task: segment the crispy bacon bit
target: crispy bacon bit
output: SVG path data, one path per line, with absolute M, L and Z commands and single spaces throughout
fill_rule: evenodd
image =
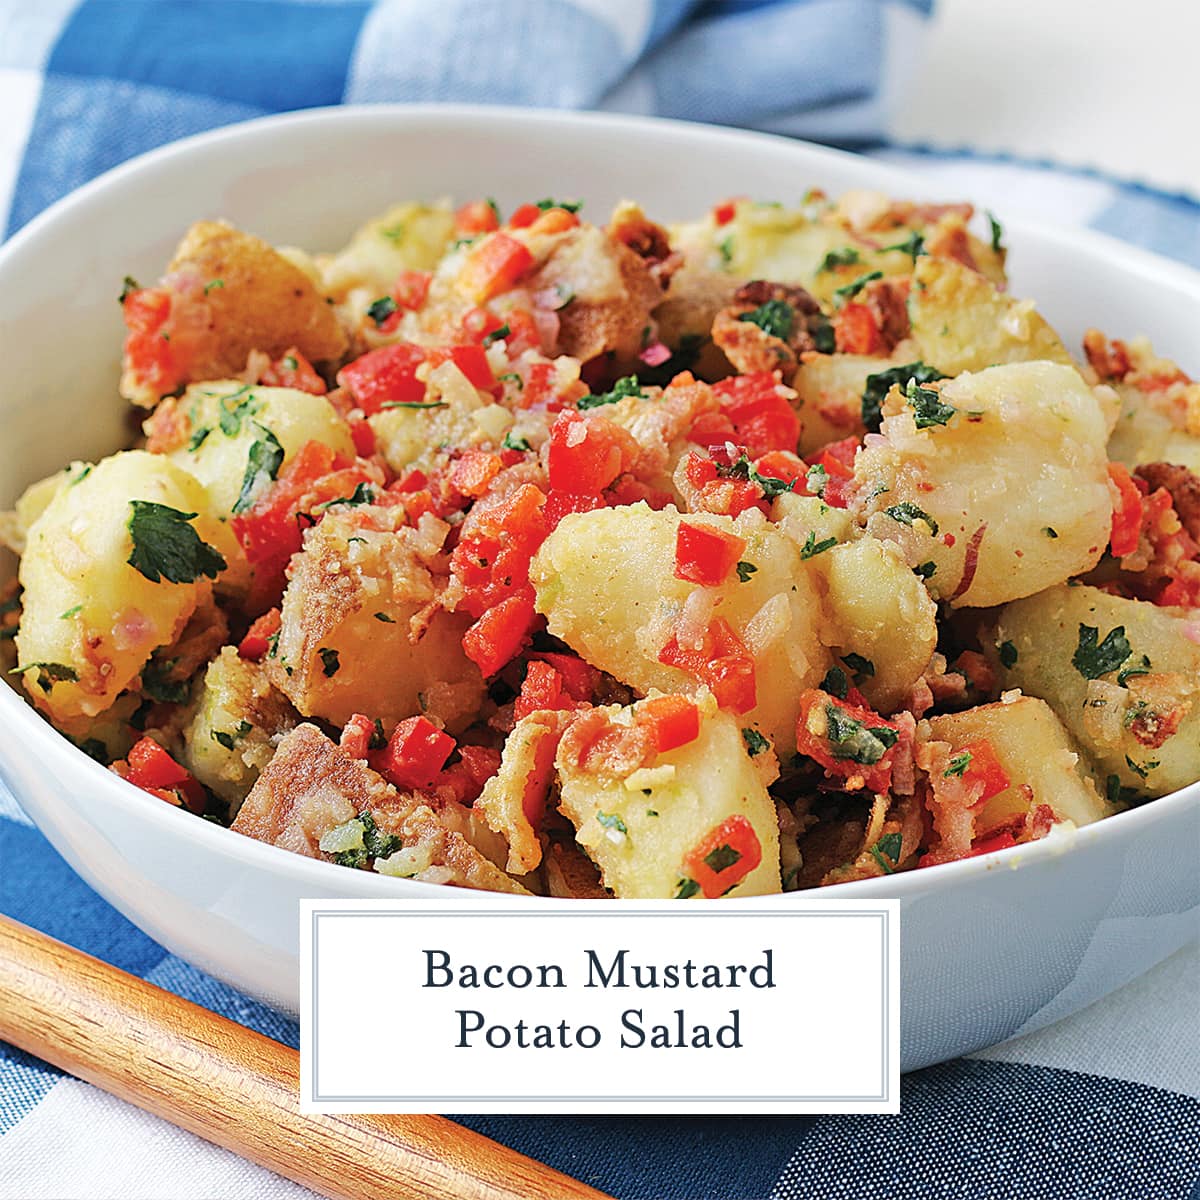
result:
M 756 279 L 740 287 L 734 294 L 733 303 L 718 313 L 712 325 L 712 339 L 741 374 L 780 369 L 787 373 L 795 368 L 801 354 L 815 350 L 814 331 L 824 320 L 818 302 L 803 288 Z M 745 318 L 769 303 L 787 305 L 794 314 L 787 338 L 776 336 Z
M 980 268 L 973 255 L 965 222 L 960 214 L 952 213 L 942 217 L 927 234 L 925 246 L 928 253 L 935 256 L 953 259 L 969 269 L 978 272 Z
M 1155 462 L 1139 465 L 1134 474 L 1145 481 L 1152 492 L 1161 487 L 1170 494 L 1174 508 L 1184 529 L 1195 540 L 1200 541 L 1200 478 L 1186 467 L 1164 462 Z
M 870 282 L 861 294 L 861 300 L 871 312 L 887 352 L 890 354 L 897 344 L 909 336 L 910 326 L 907 302 L 912 280 L 905 278 L 887 278 Z
M 1098 329 L 1088 329 L 1083 337 L 1083 347 L 1089 363 L 1103 382 L 1118 382 L 1124 380 L 1132 368 L 1132 364 L 1126 344 L 1117 338 L 1110 341 Z
M 577 717 L 563 736 L 559 751 L 562 761 L 573 764 L 587 774 L 626 778 L 635 770 L 650 764 L 657 753 L 653 732 L 648 726 L 636 724 L 627 726 L 615 724 L 605 712 L 590 709 Z

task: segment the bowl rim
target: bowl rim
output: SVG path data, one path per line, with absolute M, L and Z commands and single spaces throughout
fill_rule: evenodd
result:
M 792 156 L 798 165 L 830 163 L 863 172 L 866 157 L 784 136 L 672 119 L 625 114 L 462 104 L 388 104 L 337 105 L 265 116 L 204 131 L 157 147 L 119 164 L 54 202 L 0 246 L 0 270 L 93 200 L 118 189 L 143 172 L 210 149 L 303 128 L 365 123 L 382 127 L 483 125 L 508 135 L 521 126 L 531 131 L 562 126 L 690 140 L 711 152 L 715 146 L 757 144 L 766 152 Z M 0 687 L 0 749 L 32 757 L 78 755 L 64 764 L 93 782 L 100 802 L 120 806 L 128 816 L 221 857 L 328 892 L 343 891 L 380 898 L 414 896 L 445 897 L 447 886 L 359 871 L 347 879 L 345 868 L 259 841 L 156 800 L 84 754 L 11 687 Z M 899 872 L 878 877 L 778 894 L 775 900 L 896 896 L 954 884 L 1000 867 L 1028 866 L 1133 835 L 1146 825 L 1190 812 L 1200 816 L 1200 780 L 1172 793 L 1074 830 L 1068 837 L 1054 837 L 937 866 L 934 877 L 927 870 Z M 1151 275 L 1200 299 L 1200 272 L 1095 230 L 1066 228 L 1014 215 L 1006 224 L 1019 238 L 1030 233 L 1082 254 L 1105 254 L 1118 269 Z M 924 190 L 920 178 L 891 163 L 871 163 L 870 175 L 881 189 Z

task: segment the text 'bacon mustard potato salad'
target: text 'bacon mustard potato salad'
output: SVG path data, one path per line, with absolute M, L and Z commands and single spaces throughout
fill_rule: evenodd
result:
M 928 867 L 1035 841 L 1177 790 L 1200 777 L 1200 386 L 1143 341 L 1088 332 L 1078 361 L 1034 306 L 1007 291 L 1002 228 L 976 223 L 971 207 L 809 193 L 796 208 L 736 198 L 669 230 L 623 202 L 604 225 L 588 223 L 575 202 L 403 204 L 366 224 L 336 255 L 277 248 L 219 221 L 193 225 L 157 286 L 125 280 L 123 396 L 145 411 L 141 441 L 97 463 L 77 462 L 28 489 L 0 526 L 21 570 L 0 597 L 0 648 L 8 678 L 77 746 L 156 798 L 263 842 L 361 871 L 518 894 L 688 898 L 768 894 Z

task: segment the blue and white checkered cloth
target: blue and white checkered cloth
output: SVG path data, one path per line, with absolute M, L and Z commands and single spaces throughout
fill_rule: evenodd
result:
M 0 227 L 12 232 L 55 199 L 121 160 L 181 136 L 265 113 L 340 102 L 456 100 L 644 112 L 760 128 L 860 146 L 921 167 L 930 195 L 967 196 L 1008 213 L 1028 211 L 1058 223 L 1085 224 L 1200 266 L 1200 203 L 1041 165 L 885 148 L 886 119 L 916 55 L 930 0 L 241 0 L 0 0 Z M 463 1118 L 471 1126 L 625 1200 L 910 1200 L 989 1197 L 1010 1200 L 1200 1200 L 1200 956 L 1192 948 L 1089 1010 L 1027 1038 L 905 1077 L 900 1117 Z M 311 1194 L 0 1043 L 0 1200 L 52 1197 L 79 1200 L 302 1198 Z M 169 955 L 99 899 L 58 857 L 0 786 L 0 911 L 293 1046 L 296 1025 Z

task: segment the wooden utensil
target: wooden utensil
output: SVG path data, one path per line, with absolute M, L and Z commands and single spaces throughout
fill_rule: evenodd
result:
M 299 1059 L 298 1052 L 0 915 L 0 1036 L 30 1053 L 137 1106 L 335 1200 L 611 1200 L 602 1193 L 440 1116 L 309 1115 L 299 1113 Z

